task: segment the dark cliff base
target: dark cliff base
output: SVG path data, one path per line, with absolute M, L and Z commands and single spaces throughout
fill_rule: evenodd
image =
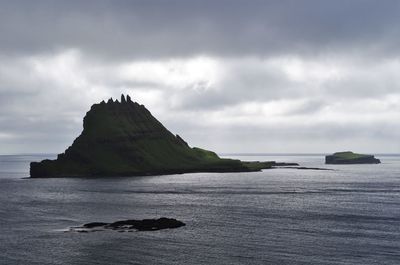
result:
M 172 169 L 155 171 L 151 171 L 137 172 L 138 171 L 130 172 L 112 172 L 108 173 L 96 172 L 91 172 L 79 174 L 80 173 L 66 173 L 50 174 L 45 168 L 43 172 L 39 165 L 39 169 L 32 161 L 31 166 L 31 171 L 30 169 L 31 178 L 86 178 L 119 177 L 134 177 L 147 176 L 170 175 L 176 174 L 195 173 L 218 173 L 241 172 L 251 172 L 260 171 L 261 169 L 257 170 L 251 169 L 245 167 L 241 168 L 234 167 L 230 168 L 229 167 L 219 168 L 212 168 L 214 167 L 207 168 L 207 167 L 196 169 L 195 168 L 189 169 Z M 262 169 L 267 169 L 266 167 Z
M 174 135 L 163 126 L 144 106 L 132 101 L 128 95 L 127 99 L 123 95 L 120 102 L 111 100 L 93 105 L 84 118 L 82 133 L 64 153 L 58 155 L 57 160 L 46 160 L 39 162 L 32 162 L 30 166 L 30 177 L 35 178 L 64 177 L 93 177 L 116 176 L 137 176 L 175 174 L 201 172 L 243 172 L 258 171 L 276 166 L 276 162 L 243 162 L 239 160 L 221 158 L 214 152 L 190 146 L 178 135 Z
M 377 164 L 381 163 L 381 161 L 372 155 L 357 154 L 352 152 L 346 151 L 348 152 L 339 152 L 332 154 L 334 155 L 329 155 L 325 157 L 325 163 L 328 164 Z

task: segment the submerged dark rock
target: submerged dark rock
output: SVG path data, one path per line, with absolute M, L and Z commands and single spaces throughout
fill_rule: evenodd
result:
M 292 163 L 282 162 L 278 162 L 272 161 L 274 167 L 282 167 L 295 166 L 299 166 L 299 164 L 297 163 Z
M 283 168 L 289 168 L 303 170 L 314 170 L 329 171 L 334 171 L 334 169 L 325 168 L 311 167 L 294 166 L 293 166 L 288 166 L 284 167 L 280 167 Z
M 327 155 L 325 158 L 325 163 L 328 164 L 377 164 L 381 163 L 381 161 L 373 156 L 374 155 L 369 155 L 359 154 L 348 151 L 344 152 L 339 152 L 335 153 L 332 155 Z
M 112 223 L 96 222 L 89 223 L 85 224 L 81 227 L 75 227 L 71 229 L 71 231 L 82 232 L 86 232 L 106 230 L 108 229 L 115 230 L 119 232 L 130 231 L 134 230 L 141 231 L 155 231 L 163 229 L 167 229 L 178 228 L 186 225 L 184 223 L 176 219 L 163 217 L 158 219 L 154 219 L 134 220 L 135 219 L 118 221 Z

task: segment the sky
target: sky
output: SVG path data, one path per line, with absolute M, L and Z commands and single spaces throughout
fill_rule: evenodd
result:
M 172 132 L 181 136 L 190 144 L 223 153 L 328 153 L 347 150 L 370 153 L 400 153 L 400 0 L 338 0 L 332 1 L 310 0 L 242 0 L 206 0 L 202 1 L 174 0 L 136 0 L 90 1 L 0 0 L 0 154 L 31 153 L 62 153 L 82 131 L 82 120 L 91 105 L 110 98 L 119 98 L 122 93 L 130 95 L 134 101 L 144 105 Z

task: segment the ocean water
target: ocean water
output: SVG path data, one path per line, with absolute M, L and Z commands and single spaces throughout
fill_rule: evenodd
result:
M 327 166 L 335 171 L 323 171 L 288 169 L 274 169 L 251 173 L 204 173 L 130 178 L 64 179 L 27 179 L 30 161 L 38 161 L 53 155 L 23 155 L 19 156 L 0 156 L 0 264 L 209 264 L 391 264 L 400 264 L 400 156 L 376 156 L 384 162 L 379 165 L 347 165 Z M 149 232 L 120 233 L 113 231 L 87 233 L 65 232 L 68 227 L 80 225 L 87 222 L 100 221 L 110 222 L 125 219 L 157 218 L 163 216 L 179 219 L 188 225 L 182 228 Z M 292 155 L 282 156 L 265 155 L 261 156 L 230 156 L 246 160 L 259 160 L 294 161 L 306 166 L 325 167 L 322 155 Z

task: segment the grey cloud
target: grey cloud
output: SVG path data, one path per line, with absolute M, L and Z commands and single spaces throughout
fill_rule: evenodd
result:
M 281 66 L 266 63 L 267 67 L 263 64 L 263 60 L 248 61 L 244 59 L 234 63 L 225 60 L 224 68 L 227 72 L 227 78 L 207 89 L 201 90 L 195 89 L 199 84 L 195 83 L 188 86 L 175 95 L 174 108 L 185 110 L 201 110 L 222 109 L 228 106 L 234 106 L 246 102 L 254 102 L 263 103 L 280 100 L 293 100 L 300 99 L 304 100 L 304 104 L 300 106 L 294 106 L 292 110 L 285 112 L 289 115 L 310 114 L 334 103 L 352 104 L 361 100 L 371 99 L 384 101 L 388 95 L 400 95 L 400 80 L 397 73 L 400 69 L 400 65 L 388 67 L 385 62 L 361 62 L 349 60 L 345 63 L 339 63 L 337 67 L 342 67 L 345 73 L 337 78 L 328 78 L 319 82 L 317 77 L 310 77 L 299 81 L 293 80 L 282 70 Z M 314 62 L 323 69 L 326 59 L 320 61 L 316 57 Z M 329 58 L 327 64 L 335 62 L 335 58 Z M 305 73 L 309 70 L 305 64 Z M 398 60 L 393 58 L 394 63 Z
M 195 109 L 200 110 L 224 108 L 228 105 L 235 105 L 246 101 L 263 102 L 285 98 L 298 97 L 303 93 L 299 85 L 292 82 L 278 69 L 271 67 L 263 69 L 250 63 L 240 62 L 235 62 L 235 66 L 231 67 L 228 62 L 226 66 L 229 78 L 225 79 L 221 83 L 215 84 L 209 89 L 201 91 L 194 89 L 198 84 L 193 84 L 180 92 L 183 94 L 179 96 L 178 103 L 176 107 L 184 109 Z
M 300 105 L 296 106 L 285 113 L 283 114 L 286 115 L 307 115 L 314 114 L 322 109 L 329 104 L 325 100 L 321 99 L 308 99 Z
M 34 117 L 21 114 L 22 115 L 14 115 L 11 117 L 0 117 L 1 134 L 9 136 L 4 139 L 0 138 L 1 153 L 9 152 L 11 151 L 15 153 L 38 152 L 55 152 L 59 153 L 66 149 L 72 142 L 75 137 L 79 134 L 82 129 L 81 123 L 76 123 L 72 117 L 67 115 L 60 115 L 56 117 Z
M 398 141 L 398 137 L 400 132 L 400 126 L 384 123 L 377 123 L 373 124 L 363 123 L 317 123 L 311 125 L 287 124 L 283 126 L 276 124 L 267 125 L 263 124 L 256 126 L 242 126 L 239 124 L 229 127 L 214 127 L 206 129 L 202 127 L 182 130 L 181 135 L 191 143 L 196 146 L 201 146 L 227 153 L 238 153 L 242 152 L 267 153 L 272 151 L 284 153 L 287 152 L 316 152 L 334 152 L 340 150 L 353 150 L 367 153 L 372 151 L 382 153 L 398 152 L 400 145 Z M 203 134 L 205 129 L 209 134 Z
M 313 55 L 331 51 L 350 53 L 355 53 L 365 50 L 369 53 L 385 53 L 389 51 L 398 51 L 400 36 L 398 28 L 400 3 L 394 0 L 380 1 L 376 0 L 328 1 L 311 0 L 297 1 L 291 0 L 257 1 L 226 0 L 212 1 L 130 1 L 126 0 L 108 1 L 103 0 L 95 1 L 20 1 L 1 1 L 0 6 L 0 49 L 2 53 L 37 53 L 61 50 L 72 47 L 80 49 L 89 54 L 110 59 L 174 57 L 191 56 L 195 54 L 204 54 L 229 56 L 254 55 L 265 56 L 288 53 Z
M 82 118 L 91 104 L 111 96 L 117 97 L 123 92 L 131 92 L 136 101 L 135 94 L 172 131 L 180 134 L 192 144 L 226 152 L 295 152 L 301 150 L 305 152 L 322 151 L 338 145 L 363 151 L 368 149 L 398 152 L 400 148 L 397 144 L 400 130 L 397 124 L 400 81 L 397 76 L 400 41 L 399 18 L 400 2 L 396 0 L 340 0 L 336 1 L 302 0 L 246 1 L 242 0 L 196 1 L 177 0 L 165 1 L 160 0 L 146 1 L 111 0 L 85 1 L 16 0 L 0 2 L 0 144 L 1 152 L 14 151 L 61 152 L 82 129 Z M 114 70 L 121 66 L 138 62 L 163 62 L 172 58 L 183 60 L 198 56 L 210 57 L 220 62 L 225 74 L 224 79 L 213 82 L 206 77 L 183 83 L 182 87 L 172 87 L 176 83 L 153 77 L 123 78 Z M 343 61 L 342 70 L 348 72 L 339 78 L 320 81 L 316 79 L 295 80 L 274 64 L 268 64 L 269 60 L 283 57 L 293 57 L 303 61 L 317 62 L 317 66 Z M 249 114 L 240 113 L 242 104 L 266 104 L 285 101 L 289 105 L 277 114 L 264 116 L 257 110 Z M 78 53 L 76 61 L 63 70 L 63 64 L 43 63 L 46 68 L 39 74 L 32 65 L 32 57 L 40 63 L 71 50 Z M 351 113 L 340 112 L 341 107 L 369 104 L 370 98 L 385 106 L 370 106 L 370 120 L 362 121 L 364 109 L 358 111 L 350 108 Z M 313 121 L 337 111 L 337 120 Z M 244 122 L 239 119 L 227 122 L 234 115 L 243 115 Z M 71 80 L 70 71 L 79 75 L 79 80 Z M 217 114 L 220 120 L 213 123 L 210 117 Z M 381 116 L 372 118 L 374 109 Z M 393 117 L 392 121 L 381 118 L 387 115 Z M 277 117 L 279 122 L 267 122 Z M 251 124 L 254 119 L 259 125 Z

